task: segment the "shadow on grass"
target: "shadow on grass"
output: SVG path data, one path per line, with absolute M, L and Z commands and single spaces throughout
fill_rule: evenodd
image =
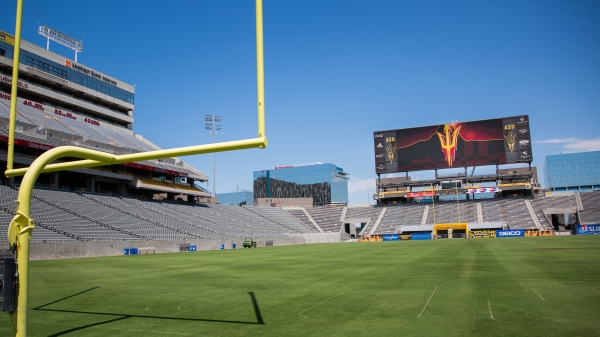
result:
M 45 307 L 85 293 L 96 289 L 100 287 L 94 287 L 72 295 L 70 295 L 62 298 L 42 305 L 32 309 L 38 311 L 63 313 L 84 314 L 107 316 L 116 316 L 116 318 L 96 323 L 81 326 L 62 331 L 48 337 L 58 337 L 73 332 L 85 329 L 92 327 L 124 320 L 130 318 L 136 318 L 159 319 L 181 321 L 195 321 L 200 322 L 223 323 L 258 325 L 262 325 L 266 324 L 263 319 L 257 300 L 253 292 L 248 293 L 251 299 L 253 305 L 256 318 L 256 322 L 231 320 L 222 320 L 199 318 L 185 318 L 158 316 L 125 314 L 117 313 L 111 313 L 87 311 L 70 310 L 62 309 L 50 309 Z

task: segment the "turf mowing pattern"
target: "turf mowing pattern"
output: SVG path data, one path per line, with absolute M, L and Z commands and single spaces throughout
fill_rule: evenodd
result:
M 131 256 L 35 261 L 31 262 L 31 281 L 29 336 L 374 336 L 600 336 L 600 236 L 590 236 L 388 242 L 342 243 Z M 0 336 L 11 336 L 13 331 L 7 314 L 0 317 Z

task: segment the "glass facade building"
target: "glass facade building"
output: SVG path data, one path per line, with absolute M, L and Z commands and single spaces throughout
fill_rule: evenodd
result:
M 600 151 L 585 152 L 567 154 L 553 155 L 547 156 L 544 165 L 544 176 L 546 187 L 556 191 L 570 191 L 600 189 Z
M 239 192 L 223 193 L 216 194 L 219 204 L 238 205 L 250 205 L 250 206 L 254 204 L 254 193 L 250 191 L 237 191 Z
M 313 198 L 313 206 L 321 206 L 336 203 L 348 203 L 348 184 L 349 174 L 343 171 L 343 169 L 327 162 L 307 165 L 278 167 L 270 170 L 253 171 L 253 185 L 255 198 Z
M 128 103 L 134 104 L 134 93 L 125 90 L 94 77 L 81 73 L 66 66 L 47 59 L 26 50 L 21 49 L 20 62 L 32 67 L 50 74 L 57 77 L 76 83 L 88 88 L 102 93 Z M 0 40 L 0 55 L 12 59 L 14 55 L 14 46 Z

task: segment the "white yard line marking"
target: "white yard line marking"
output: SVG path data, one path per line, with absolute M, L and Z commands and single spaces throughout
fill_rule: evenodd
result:
M 600 293 L 600 291 L 596 290 L 597 289 L 592 288 L 592 290 L 598 293 Z
M 493 290 L 506 293 L 509 293 L 513 295 L 517 295 L 530 298 L 536 298 L 535 296 L 525 295 L 526 294 L 516 293 L 512 292 L 498 289 L 493 289 Z
M 296 293 L 301 291 L 305 291 L 307 290 L 298 289 L 300 290 L 296 290 L 288 292 L 287 292 L 279 296 L 274 297 L 271 299 L 278 299 L 283 298 L 291 294 Z M 278 290 L 273 292 L 262 294 L 261 293 L 261 297 L 268 298 L 269 296 L 274 294 L 283 292 L 285 289 L 283 290 Z M 244 301 L 240 301 L 235 303 L 236 307 L 239 304 L 245 303 L 249 302 L 246 300 Z M 261 308 L 263 306 L 267 306 L 270 304 L 268 303 L 264 303 L 266 304 L 261 304 Z
M 494 320 L 495 320 L 492 313 L 490 302 L 489 301 L 487 302 L 490 314 L 491 319 Z
M 156 334 L 167 334 L 187 336 L 194 336 L 194 334 L 183 333 L 164 331 L 148 330 L 136 329 L 116 328 L 112 328 L 104 326 L 91 326 L 85 329 L 91 328 L 105 330 L 131 331 L 140 332 L 144 332 Z M 65 327 L 65 324 L 62 323 L 50 322 L 34 320 L 29 322 L 35 324 L 40 324 L 53 325 Z
M 180 304 L 177 308 L 178 310 L 183 311 L 184 311 L 181 307 L 188 304 L 204 300 L 208 298 L 209 297 L 205 297 L 198 299 Z M 230 289 L 222 289 L 224 290 L 220 290 L 212 292 L 205 294 L 205 296 L 208 295 L 210 295 L 228 290 Z
M 436 287 L 429 298 L 425 305 L 420 313 L 417 318 L 421 317 L 422 314 L 426 308 L 431 299 L 436 291 L 438 287 Z
M 300 312 L 299 311 L 299 316 L 304 317 L 302 318 L 307 318 L 307 317 L 301 314 L 322 304 L 327 302 L 351 290 L 353 288 L 350 288 L 338 294 L 319 303 Z
M 545 300 L 537 291 L 536 292 L 534 288 L 530 288 L 543 300 Z
M 507 308 L 525 313 L 536 316 L 551 320 L 556 322 L 565 324 L 569 325 L 573 325 L 572 324 L 562 321 L 551 318 L 546 316 L 540 315 L 523 310 L 500 304 L 496 303 L 493 304 L 497 305 L 502 306 Z M 487 302 L 490 303 L 492 302 Z

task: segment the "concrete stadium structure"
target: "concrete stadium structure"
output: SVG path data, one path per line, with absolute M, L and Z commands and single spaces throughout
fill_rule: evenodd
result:
M 17 97 L 11 97 L 10 90 L 14 49 L 14 37 L 0 30 L 0 161 L 6 163 L 10 101 L 14 98 L 17 102 L 17 114 L 15 140 L 15 167 L 26 167 L 43 152 L 58 146 L 70 145 L 102 151 L 119 155 L 161 149 L 149 140 L 133 132 L 135 92 L 134 86 L 88 66 L 68 59 L 26 41 L 21 41 L 21 51 Z M 208 180 L 206 175 L 178 158 L 169 158 L 91 169 L 78 169 L 64 172 L 40 175 L 37 185 L 74 191 L 110 193 L 147 198 L 157 198 L 178 199 L 189 202 L 209 196 L 203 191 L 195 187 L 194 182 Z M 18 184 L 19 180 L 8 181 L 3 174 L 3 183 Z

